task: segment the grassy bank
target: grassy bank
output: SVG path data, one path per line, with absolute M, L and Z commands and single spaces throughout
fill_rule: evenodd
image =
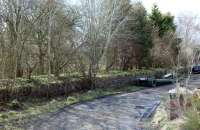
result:
M 185 107 L 185 109 L 178 112 L 181 112 L 179 113 L 179 117 L 173 120 L 170 120 L 169 117 L 170 112 L 169 107 L 169 100 L 167 96 L 161 103 L 151 121 L 151 124 L 146 125 L 153 130 L 200 130 L 200 98 L 198 97 L 192 97 L 191 102 L 191 106 Z

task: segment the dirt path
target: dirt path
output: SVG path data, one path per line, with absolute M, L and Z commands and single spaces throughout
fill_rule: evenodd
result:
M 158 88 L 148 89 L 136 92 L 125 94 L 108 97 L 94 100 L 95 101 L 87 102 L 82 104 L 78 104 L 63 108 L 56 112 L 36 121 L 32 125 L 28 125 L 27 130 L 140 130 L 141 118 L 148 116 L 148 112 L 151 111 L 154 106 L 160 101 L 160 97 L 168 92 L 168 90 L 174 87 L 174 85 L 170 85 L 164 86 Z

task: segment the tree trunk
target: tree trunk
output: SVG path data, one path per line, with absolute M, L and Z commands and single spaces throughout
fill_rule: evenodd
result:
M 44 68 L 45 68 L 44 65 L 44 55 L 42 51 L 42 47 L 43 46 L 39 45 L 39 74 L 43 75 L 45 73 Z

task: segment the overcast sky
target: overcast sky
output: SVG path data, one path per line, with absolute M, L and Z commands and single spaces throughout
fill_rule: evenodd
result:
M 189 13 L 193 15 L 200 15 L 200 0 L 140 0 L 149 12 L 151 10 L 152 6 L 154 3 L 157 4 L 161 11 L 165 13 L 168 12 L 172 13 L 171 14 L 176 16 L 176 17 L 183 13 Z M 133 1 L 135 0 L 131 0 Z
M 170 12 L 171 14 L 176 16 L 176 17 L 183 13 L 187 13 L 188 15 L 188 13 L 194 15 L 200 15 L 200 0 L 131 0 L 132 2 L 137 1 L 141 1 L 146 8 L 149 13 L 151 9 L 153 5 L 153 4 L 157 4 L 160 9 L 163 13 Z M 81 0 L 72 0 L 71 0 L 70 4 L 71 3 L 75 4 L 78 3 L 76 2 Z

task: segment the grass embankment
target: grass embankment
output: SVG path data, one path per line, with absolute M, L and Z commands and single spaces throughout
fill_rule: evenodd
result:
M 186 108 L 178 112 L 180 112 L 180 117 L 176 119 L 172 120 L 169 120 L 169 99 L 167 95 L 157 110 L 151 122 L 151 124 L 152 130 L 200 130 L 200 95 L 199 95 L 195 97 L 191 97 L 191 100 L 188 101 L 191 101 L 191 106 L 187 107 Z
M 161 103 L 157 109 L 155 113 L 150 122 L 150 124 L 147 124 L 148 128 L 151 128 L 148 130 L 181 130 L 180 127 L 180 126 L 182 123 L 182 119 L 177 119 L 170 121 L 169 118 L 169 95 L 167 94 L 165 95 L 163 95 L 161 102 Z
M 7 129 L 14 129 L 13 124 L 17 125 L 18 126 L 23 125 L 23 123 L 29 119 L 46 114 L 46 113 L 53 112 L 67 105 L 70 105 L 76 103 L 87 101 L 101 97 L 102 97 L 115 94 L 138 91 L 145 88 L 141 87 L 131 86 L 122 86 L 120 87 L 115 87 L 100 89 L 96 89 L 85 92 L 71 94 L 73 95 L 66 97 L 61 97 L 53 99 L 26 99 L 28 100 L 22 102 L 14 101 L 13 102 L 4 104 L 4 111 L 0 111 L 0 123 L 6 126 Z M 19 107 L 18 110 L 12 110 L 12 107 Z M 20 105 L 21 106 L 16 106 L 16 105 Z

